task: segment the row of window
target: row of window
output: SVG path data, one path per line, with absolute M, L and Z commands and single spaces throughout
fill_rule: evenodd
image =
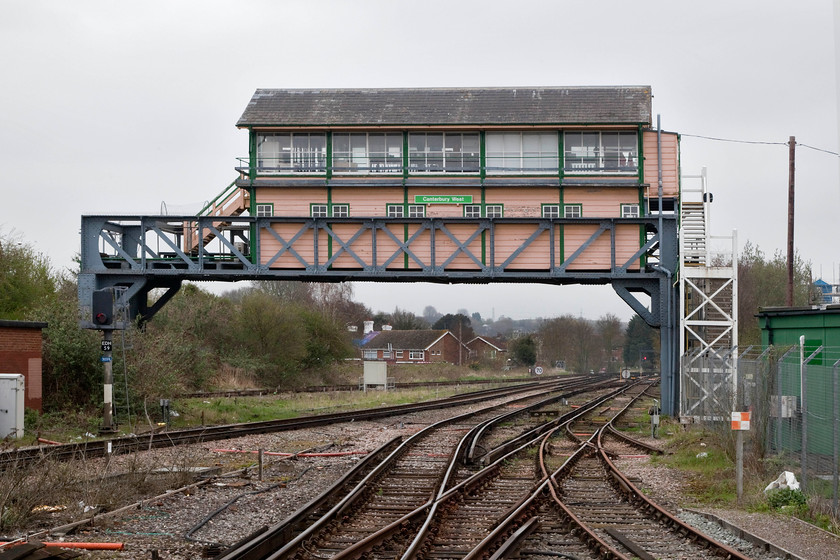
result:
M 404 351 L 400 350 L 394 351 L 383 351 L 382 359 L 402 359 L 404 356 Z M 423 360 L 425 357 L 425 352 L 421 350 L 409 350 L 409 360 Z M 378 350 L 363 350 L 363 358 L 367 360 L 374 360 L 378 359 Z M 437 351 L 438 356 L 441 351 Z M 431 354 L 435 354 L 434 350 Z
M 332 163 L 327 161 L 327 133 L 275 133 L 258 135 L 256 154 L 258 171 L 262 173 L 325 173 L 329 167 L 336 173 L 401 173 L 406 162 L 410 173 L 478 173 L 480 169 L 481 138 L 478 133 L 429 132 L 425 133 L 410 132 L 407 138 L 407 161 L 403 159 L 404 139 L 402 133 L 332 133 Z M 563 133 L 563 170 L 570 173 L 638 173 L 638 138 L 636 132 L 592 131 L 571 131 Z M 559 132 L 486 132 L 485 137 L 485 164 L 487 173 L 557 173 L 560 168 Z
M 504 208 L 502 204 L 465 204 L 463 214 L 466 218 L 504 218 Z M 582 218 L 582 204 L 543 204 L 541 214 L 543 218 L 560 218 L 562 213 L 563 218 Z M 310 217 L 321 218 L 342 218 L 349 217 L 349 204 L 338 203 L 340 204 L 310 204 Z M 386 217 L 393 218 L 424 218 L 426 214 L 426 205 L 419 205 L 387 204 L 386 209 Z M 625 218 L 638 218 L 640 214 L 640 207 L 638 203 L 620 205 L 620 217 Z M 273 204 L 256 204 L 257 217 L 270 217 L 274 215 Z

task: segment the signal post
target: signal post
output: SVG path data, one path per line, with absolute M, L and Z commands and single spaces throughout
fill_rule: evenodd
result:
M 104 376 L 103 423 L 100 429 L 100 433 L 111 433 L 116 432 L 116 425 L 114 421 L 112 352 L 115 305 L 114 290 L 106 288 L 94 292 L 92 298 L 92 317 L 94 324 L 102 328 L 103 338 L 101 345 L 101 355 L 100 360 L 103 364 Z

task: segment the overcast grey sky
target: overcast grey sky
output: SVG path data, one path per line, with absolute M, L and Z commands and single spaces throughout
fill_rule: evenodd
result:
M 706 165 L 713 198 L 712 230 L 722 236 L 737 228 L 740 245 L 749 240 L 769 255 L 786 247 L 788 136 L 795 135 L 798 143 L 836 152 L 838 142 L 833 5 L 829 0 L 707 0 L 703 2 L 651 1 L 424 0 L 184 1 L 0 0 L 0 161 L 3 169 L 0 232 L 19 236 L 61 268 L 69 267 L 78 249 L 81 214 L 159 214 L 164 202 L 171 212 L 195 212 L 234 178 L 235 157 L 247 155 L 247 134 L 234 126 L 256 88 L 637 85 L 652 85 L 654 114 L 661 114 L 663 129 L 682 133 L 682 173 L 697 174 Z M 463 307 L 486 316 L 549 317 L 570 313 L 595 318 L 609 312 L 627 320 L 633 312 L 607 287 L 494 285 L 464 286 L 358 284 L 356 298 L 375 310 L 392 311 L 397 304 L 419 314 L 426 304 L 448 313 Z M 796 247 L 827 281 L 837 281 L 840 196 L 837 156 L 802 147 L 797 152 Z M 695 135 L 765 143 L 753 144 L 713 141 Z

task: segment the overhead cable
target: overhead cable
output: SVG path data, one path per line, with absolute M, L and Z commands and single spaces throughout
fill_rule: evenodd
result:
M 789 142 L 750 141 L 747 140 L 731 139 L 690 134 L 681 133 L 680 136 L 697 138 L 709 140 L 736 143 L 747 144 L 770 145 L 781 145 L 788 146 Z M 840 153 L 824 149 L 819 148 L 798 142 L 795 145 L 821 152 L 840 157 Z

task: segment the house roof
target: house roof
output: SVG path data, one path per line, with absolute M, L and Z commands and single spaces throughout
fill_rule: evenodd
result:
M 497 339 L 490 337 L 478 336 L 466 343 L 467 346 L 472 347 L 473 344 L 478 341 L 482 342 L 494 348 L 499 351 L 507 351 L 507 347 L 506 343 Z
M 651 124 L 651 86 L 618 86 L 608 87 L 592 86 L 586 87 L 463 88 L 359 89 L 257 89 L 238 122 L 237 127 L 260 126 L 315 126 L 338 127 L 370 126 L 487 125 L 548 124 L 556 125 L 587 124 Z
M 444 336 L 451 333 L 447 330 L 393 330 L 389 331 L 382 331 L 374 338 L 364 343 L 361 347 L 368 350 L 389 348 L 407 350 L 426 350 Z
M 48 323 L 44 322 L 25 321 L 13 320 L 4 320 L 0 319 L 0 327 L 13 328 L 21 328 L 44 329 L 48 327 Z

